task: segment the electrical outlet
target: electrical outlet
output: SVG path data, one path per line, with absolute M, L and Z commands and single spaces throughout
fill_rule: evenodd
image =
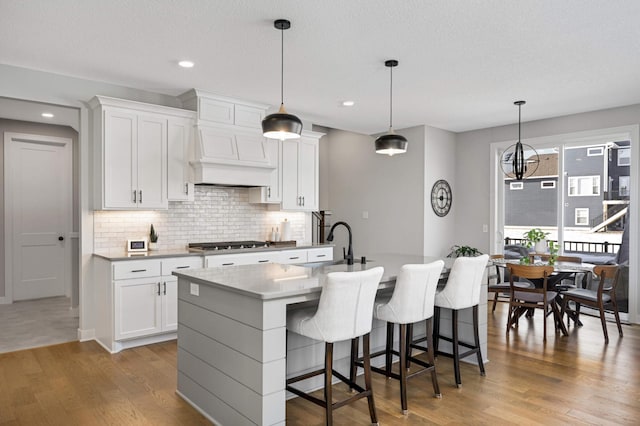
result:
M 199 296 L 199 285 L 194 283 L 190 283 L 190 294 L 195 296 Z
M 487 224 L 483 224 L 482 228 L 482 232 L 484 233 L 488 233 L 488 226 Z
M 369 218 L 369 214 L 368 211 L 363 211 L 362 213 L 362 217 L 363 219 L 367 219 Z

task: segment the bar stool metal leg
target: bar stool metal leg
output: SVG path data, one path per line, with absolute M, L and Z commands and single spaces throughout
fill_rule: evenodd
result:
M 325 358 L 324 389 L 326 418 L 326 422 L 327 426 L 331 426 L 333 423 L 333 414 L 332 391 L 332 381 L 333 359 L 333 343 L 328 343 L 328 341 L 325 345 Z
M 473 306 L 473 320 L 474 336 L 475 346 L 477 349 L 476 353 L 477 359 L 481 374 L 482 377 L 486 375 L 481 352 L 480 347 L 479 330 L 478 305 Z
M 370 347 L 370 334 L 368 333 L 363 336 L 363 361 L 364 367 L 365 385 L 365 389 L 368 393 L 367 397 L 370 414 L 371 421 L 372 425 L 378 425 L 378 422 L 376 413 L 374 400 L 371 381 Z

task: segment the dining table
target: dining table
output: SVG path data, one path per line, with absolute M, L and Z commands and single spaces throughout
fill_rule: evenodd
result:
M 574 286 L 566 286 L 561 283 L 565 280 L 573 277 L 576 283 L 575 279 L 579 273 L 583 274 L 581 285 L 585 289 L 595 265 L 590 263 L 582 263 L 562 261 L 558 261 L 551 263 L 547 260 L 542 260 L 534 255 L 529 258 L 533 260 L 529 265 L 536 266 L 553 266 L 554 270 L 553 274 L 547 278 L 547 290 L 556 292 L 556 297 L 550 303 L 554 317 L 554 321 L 556 329 L 561 331 L 564 336 L 568 335 L 568 331 L 562 319 L 560 308 L 562 301 L 562 292 Z M 510 264 L 515 265 L 521 264 L 520 259 L 511 259 L 497 258 L 491 260 L 492 264 L 506 269 Z M 530 282 L 536 287 L 541 288 L 543 284 L 542 280 L 531 279 Z M 569 314 L 577 325 L 582 325 L 574 312 Z

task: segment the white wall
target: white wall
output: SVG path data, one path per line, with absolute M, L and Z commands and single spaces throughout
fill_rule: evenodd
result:
M 456 224 L 455 234 L 458 241 L 463 240 L 485 252 L 489 252 L 490 234 L 482 232 L 482 224 L 490 224 L 490 144 L 494 142 L 515 141 L 518 129 L 517 124 L 460 133 L 456 137 L 456 181 L 458 185 Z M 639 124 L 640 120 L 640 105 L 622 107 L 522 123 L 522 139 L 526 139 Z M 640 293 L 630 289 L 630 302 L 636 299 L 636 306 L 640 306 Z M 631 223 L 631 232 L 636 233 L 636 238 L 640 237 L 640 230 L 636 223 Z M 639 171 L 637 166 L 632 172 L 637 180 Z M 638 253 L 631 252 L 631 257 L 637 259 Z M 631 148 L 636 150 L 636 155 L 638 146 Z M 637 273 L 630 278 L 638 277 Z
M 463 212 L 458 201 L 458 185 L 456 181 L 456 134 L 451 132 L 432 127 L 426 126 L 426 132 L 425 136 L 426 144 L 424 165 L 425 169 L 425 177 L 424 192 L 425 196 L 424 219 L 424 254 L 428 256 L 444 256 L 448 254 L 451 246 L 455 244 L 464 245 L 470 245 L 463 239 L 457 239 L 455 233 L 457 215 Z M 444 178 L 450 185 L 452 189 L 453 200 L 450 213 L 444 217 L 440 217 L 435 214 L 431 206 L 431 190 L 435 182 Z
M 435 256 L 445 255 L 453 241 L 454 213 L 441 219 L 432 212 L 430 201 L 430 190 L 436 179 L 447 179 L 452 185 L 455 177 L 455 135 L 450 132 L 423 126 L 396 131 L 409 139 L 408 153 L 391 157 L 376 154 L 374 148 L 374 137 L 335 129 L 328 129 L 325 144 L 327 164 L 321 165 L 321 195 L 325 185 L 329 186 L 327 208 L 333 212 L 331 223 L 342 220 L 350 224 L 354 235 L 354 254 L 358 256 L 379 252 L 389 252 Z M 346 231 L 336 231 L 336 257 L 342 257 L 342 246 L 347 246 Z M 363 211 L 368 213 L 368 219 L 363 219 Z

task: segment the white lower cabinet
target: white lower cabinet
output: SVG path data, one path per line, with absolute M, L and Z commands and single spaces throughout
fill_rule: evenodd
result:
M 138 260 L 109 261 L 104 259 L 95 259 L 97 297 L 102 301 L 97 307 L 96 340 L 112 353 L 131 347 L 168 340 L 175 339 L 177 327 L 177 277 L 170 274 L 175 270 L 203 267 L 202 256 L 188 256 L 173 258 Z
M 227 254 L 213 255 L 205 256 L 205 268 L 217 267 L 247 265 L 265 263 L 300 264 L 309 262 L 328 261 L 333 260 L 333 251 L 332 247 L 321 247 L 323 248 L 301 249 L 295 249 L 276 251 L 254 252 L 249 253 Z
M 161 319 L 162 311 L 161 286 L 160 277 L 145 278 L 114 281 L 115 340 L 120 340 L 149 335 L 162 331 Z

